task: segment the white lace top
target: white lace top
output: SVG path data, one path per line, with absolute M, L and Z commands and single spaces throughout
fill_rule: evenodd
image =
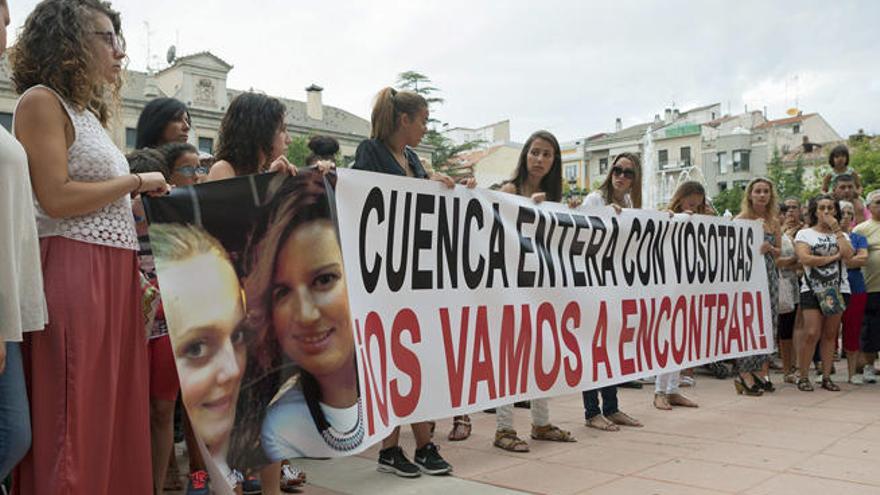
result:
M 78 111 L 51 89 L 44 86 L 34 86 L 26 91 L 21 97 L 37 87 L 48 89 L 59 98 L 72 123 L 75 135 L 74 140 L 68 150 L 68 174 L 71 180 L 85 182 L 100 182 L 130 173 L 126 158 L 114 144 L 96 116 L 87 110 Z M 134 250 L 139 248 L 129 195 L 125 194 L 111 203 L 93 212 L 83 215 L 64 218 L 51 218 L 43 211 L 35 197 L 37 228 L 40 237 L 59 236 L 88 243 Z

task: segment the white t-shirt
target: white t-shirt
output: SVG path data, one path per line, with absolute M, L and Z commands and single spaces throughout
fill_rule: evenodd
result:
M 273 462 L 295 457 L 339 457 L 342 453 L 331 448 L 324 440 L 310 414 L 309 409 L 301 389 L 291 388 L 269 407 L 262 426 L 261 441 L 266 456 Z M 350 407 L 342 409 L 332 407 L 319 403 L 326 420 L 336 431 L 350 431 L 357 425 L 359 404 L 357 403 Z
M 804 266 L 804 274 L 801 285 L 801 292 L 822 292 L 829 287 L 839 288 L 842 293 L 850 293 L 849 285 L 845 269 L 841 272 L 842 261 L 835 261 L 827 265 L 815 267 Z M 839 247 L 835 235 L 831 233 L 821 233 L 812 228 L 807 228 L 799 231 L 795 239 L 796 243 L 804 243 L 810 247 L 810 253 L 815 256 L 831 256 L 839 253 Z
M 587 195 L 583 202 L 583 206 L 590 207 L 600 207 L 607 206 L 604 196 L 602 192 L 597 190 Z M 624 208 L 633 208 L 632 201 L 628 192 L 624 197 Z
M 26 153 L 18 141 L 4 129 L 0 127 L 0 339 L 20 343 L 23 332 L 42 330 L 49 321 L 43 286 L 40 252 L 33 202 L 33 196 Z

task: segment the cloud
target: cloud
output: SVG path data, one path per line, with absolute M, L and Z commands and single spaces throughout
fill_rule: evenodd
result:
M 143 69 L 147 62 L 145 21 L 150 22 L 150 52 L 159 56 L 154 65 L 163 64 L 166 47 L 176 43 L 180 55 L 208 49 L 235 66 L 229 77 L 230 88 L 259 88 L 269 93 L 304 99 L 303 88 L 314 82 L 323 85 L 325 102 L 367 117 L 373 95 L 383 86 L 394 83 L 397 73 L 413 69 L 429 75 L 442 90 L 447 102 L 433 114 L 454 126 L 476 126 L 510 118 L 514 140 L 522 140 L 535 129 L 547 128 L 564 141 L 612 129 L 617 116 L 627 125 L 648 121 L 674 103 L 679 108 L 721 102 L 726 112 L 767 107 L 771 118 L 782 117 L 795 98 L 791 83 L 786 95 L 786 82 L 798 75 L 797 94 L 803 111 L 821 113 L 843 136 L 861 128 L 880 133 L 880 64 L 875 63 L 880 47 L 876 33 L 880 2 L 762 1 L 643 2 L 627 0 L 610 2 L 530 1 L 526 0 L 421 2 L 382 0 L 367 2 L 318 2 L 270 0 L 125 1 L 113 2 L 122 13 L 132 68 Z M 13 26 L 21 25 L 34 0 L 12 3 Z

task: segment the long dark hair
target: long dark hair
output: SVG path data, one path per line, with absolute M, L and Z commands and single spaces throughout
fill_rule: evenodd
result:
M 818 195 L 810 199 L 808 205 L 808 211 L 807 218 L 809 227 L 815 226 L 818 222 L 818 215 L 817 213 L 818 203 L 823 200 L 829 200 L 833 202 L 835 209 L 835 217 L 838 222 L 840 222 L 842 218 L 842 214 L 839 200 L 835 199 L 832 195 L 826 194 Z
M 518 190 L 524 185 L 528 177 L 528 169 L 527 162 L 530 149 L 535 140 L 540 139 L 547 141 L 553 147 L 554 153 L 553 161 L 550 169 L 546 175 L 541 179 L 540 186 L 541 192 L 544 192 L 547 200 L 558 202 L 562 200 L 562 167 L 561 150 L 558 141 L 553 134 L 545 130 L 540 130 L 535 132 L 528 138 L 523 147 L 520 154 L 516 170 L 511 180 Z
M 254 92 L 246 92 L 240 94 L 233 99 L 220 124 L 218 148 L 215 156 L 216 160 L 224 160 L 230 163 L 238 176 L 262 172 L 275 157 L 270 156 L 275 135 L 284 123 L 286 108 L 278 99 Z M 258 158 L 261 151 L 264 155 L 263 162 Z
M 247 327 L 252 330 L 247 367 L 242 382 L 230 448 L 230 466 L 238 468 L 256 467 L 268 463 L 260 445 L 261 428 L 269 403 L 288 378 L 299 372 L 302 382 L 308 382 L 307 372 L 293 368 L 293 363 L 286 363 L 281 349 L 275 340 L 272 318 L 272 282 L 279 253 L 296 228 L 311 221 L 332 219 L 331 207 L 323 176 L 316 170 L 304 170 L 295 176 L 278 176 L 270 182 L 267 197 L 244 251 L 244 286 L 247 304 Z M 328 174 L 326 178 L 331 187 L 335 187 L 335 174 Z
M 145 106 L 139 117 L 136 130 L 136 149 L 157 147 L 162 144 L 161 140 L 165 129 L 169 123 L 184 117 L 190 126 L 191 122 L 188 109 L 184 103 L 174 98 L 161 97 L 152 100 Z

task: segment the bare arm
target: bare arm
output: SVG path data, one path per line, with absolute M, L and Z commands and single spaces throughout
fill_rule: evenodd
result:
M 67 115 L 57 98 L 47 90 L 37 89 L 27 94 L 21 101 L 16 112 L 15 131 L 17 137 L 26 151 L 33 188 L 40 205 L 51 218 L 62 218 L 88 214 L 100 209 L 131 192 L 163 190 L 167 187 L 160 173 L 133 175 L 125 175 L 98 182 L 84 182 L 72 180 L 68 174 L 68 148 L 73 140 L 73 133 Z
M 230 163 L 224 160 L 220 160 L 212 165 L 207 176 L 207 181 L 213 181 L 235 177 L 236 175 L 235 171 Z
M 827 256 L 818 256 L 810 254 L 810 246 L 803 242 L 797 242 L 795 248 L 798 260 L 801 265 L 808 267 L 824 266 L 840 259 L 841 257 L 839 253 L 835 255 Z
M 868 259 L 868 251 L 864 248 L 859 248 L 855 253 L 850 259 L 846 261 L 846 265 L 848 269 L 860 268 L 864 267 Z
M 835 236 L 838 244 L 840 257 L 845 261 L 849 261 L 852 257 L 854 255 L 854 251 L 851 244 L 848 236 L 842 231 L 838 231 Z

